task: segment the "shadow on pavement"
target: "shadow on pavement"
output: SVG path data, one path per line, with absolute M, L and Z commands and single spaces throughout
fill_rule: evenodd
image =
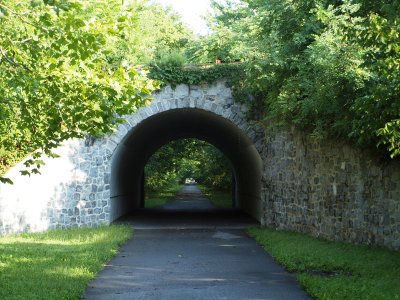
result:
M 113 223 L 130 225 L 136 229 L 155 229 L 190 228 L 220 228 L 224 227 L 235 228 L 240 228 L 260 225 L 257 221 L 240 210 L 232 209 L 194 210 L 176 210 L 154 209 L 141 209 L 120 218 Z
M 259 225 L 257 221 L 239 209 L 223 209 L 215 207 L 210 201 L 198 188 L 195 184 L 187 184 L 166 204 L 160 208 L 146 209 L 139 209 L 114 221 L 114 223 L 130 225 L 136 229 L 165 229 L 188 228 L 240 228 Z

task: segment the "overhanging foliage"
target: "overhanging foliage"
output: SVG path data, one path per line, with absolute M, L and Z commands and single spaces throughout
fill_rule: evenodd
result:
M 117 125 L 123 121 L 118 116 L 134 113 L 136 109 L 147 102 L 146 98 L 157 85 L 146 77 L 144 72 L 138 73 L 134 64 L 147 62 L 163 52 L 184 46 L 191 33 L 180 21 L 179 16 L 145 0 L 128 2 L 117 0 L 84 1 L 76 0 L 44 1 L 38 0 L 34 1 L 26 0 L 19 1 L 5 0 L 0 5 L 0 182 L 11 182 L 3 176 L 5 170 L 33 151 L 33 158 L 25 162 L 27 168 L 22 174 L 38 173 L 42 162 L 39 158 L 41 154 L 53 155 L 52 150 L 65 140 L 75 137 L 80 138 L 87 134 L 94 136 L 112 132 Z
M 258 110 L 262 112 L 266 120 L 273 120 L 274 126 L 294 125 L 299 129 L 310 132 L 315 138 L 347 141 L 364 148 L 377 149 L 383 157 L 395 157 L 400 155 L 400 23 L 400 6 L 398 1 L 336 0 L 282 0 L 254 1 L 242 0 L 220 4 L 215 1 L 212 28 L 218 33 L 230 30 L 229 49 L 247 62 L 243 87 L 255 97 L 247 100 Z

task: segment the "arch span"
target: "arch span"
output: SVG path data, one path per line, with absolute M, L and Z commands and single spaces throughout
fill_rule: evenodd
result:
M 259 154 L 253 143 L 242 130 L 230 121 L 212 112 L 196 108 L 182 108 L 180 109 L 173 109 L 156 114 L 147 118 L 138 124 L 135 128 L 128 132 L 116 149 L 113 155 L 111 170 L 111 191 L 110 195 L 111 207 L 111 219 L 113 220 L 130 211 L 141 206 L 141 189 L 143 169 L 146 163 L 153 153 L 163 145 L 173 140 L 181 138 L 196 138 L 207 141 L 221 150 L 231 162 L 236 179 L 237 189 L 237 206 L 260 221 L 261 215 L 260 191 L 262 162 Z
M 124 117 L 127 121 L 120 125 L 114 133 L 98 139 L 71 139 L 55 150 L 62 158 L 54 159 L 43 157 L 47 164 L 41 168 L 42 175 L 29 178 L 19 176 L 19 171 L 24 169 L 23 161 L 7 174 L 16 184 L 12 186 L 0 186 L 0 235 L 5 232 L 10 233 L 82 226 L 94 226 L 104 223 L 108 223 L 140 206 L 140 195 L 142 172 L 145 164 L 154 151 L 164 144 L 174 139 L 186 137 L 193 137 L 208 141 L 222 150 L 232 163 L 238 190 L 237 205 L 259 220 L 263 213 L 261 208 L 260 191 L 262 162 L 258 152 L 263 151 L 263 136 L 250 129 L 245 118 L 246 107 L 233 102 L 230 88 L 221 80 L 212 85 L 197 86 L 179 85 L 174 90 L 167 86 L 154 94 L 154 99 L 148 106 L 140 108 L 137 113 Z

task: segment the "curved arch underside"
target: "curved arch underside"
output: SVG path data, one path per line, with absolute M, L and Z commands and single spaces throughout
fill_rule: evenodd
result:
M 214 113 L 196 108 L 181 108 L 170 110 L 150 116 L 128 132 L 113 154 L 111 170 L 111 221 L 141 206 L 142 179 L 144 166 L 155 151 L 165 144 L 173 140 L 183 138 L 196 138 L 207 141 L 221 150 L 231 162 L 237 185 L 236 198 L 236 205 L 260 221 L 261 215 L 261 202 L 260 198 L 262 161 L 257 150 L 252 142 L 243 131 L 230 121 Z

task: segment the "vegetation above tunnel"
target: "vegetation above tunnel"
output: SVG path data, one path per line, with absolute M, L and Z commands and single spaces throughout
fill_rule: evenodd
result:
M 241 60 L 240 70 L 231 72 L 228 77 L 235 78 L 233 86 L 236 100 L 248 103 L 267 126 L 280 127 L 291 125 L 320 139 L 333 139 L 351 143 L 363 148 L 374 149 L 383 157 L 396 157 L 400 155 L 400 50 L 398 41 L 400 37 L 400 6 L 398 1 L 377 1 L 353 0 L 339 1 L 335 0 L 255 1 L 241 0 L 227 3 L 213 2 L 214 13 L 209 20 L 213 34 L 189 45 L 185 53 L 189 62 L 206 63 L 213 60 L 231 62 Z M 198 82 L 200 70 L 184 69 L 179 65 L 176 53 L 169 56 L 170 64 L 166 65 L 165 60 L 161 62 L 162 69 L 156 62 L 152 70 L 153 77 L 172 84 Z M 215 74 L 222 74 L 220 66 L 204 70 L 203 81 L 214 78 Z

